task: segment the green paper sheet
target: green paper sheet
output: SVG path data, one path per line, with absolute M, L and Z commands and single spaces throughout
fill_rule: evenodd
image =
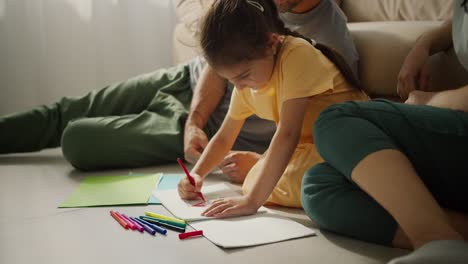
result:
M 101 206 L 122 205 L 147 204 L 149 198 L 160 178 L 162 174 L 158 173 L 158 174 L 146 175 L 108 176 L 89 176 L 85 177 L 78 187 L 58 208 L 82 207 Z

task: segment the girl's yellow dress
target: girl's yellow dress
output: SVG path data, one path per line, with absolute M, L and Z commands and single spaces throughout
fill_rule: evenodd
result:
M 234 89 L 228 114 L 230 118 L 238 120 L 244 119 L 253 114 L 265 119 L 272 120 L 278 124 L 283 102 L 292 99 L 310 97 L 310 102 L 305 115 L 299 142 L 287 167 L 274 189 L 267 202 L 290 207 L 301 207 L 301 181 L 306 170 L 322 160 L 315 148 L 313 138 L 313 124 L 322 110 L 333 104 L 351 100 L 367 100 L 368 96 L 360 90 L 355 88 L 348 84 L 336 66 L 331 62 L 318 50 L 305 40 L 289 36 L 284 39 L 277 57 L 271 80 L 264 87 L 257 89 Z M 269 166 L 264 163 L 264 159 L 260 159 L 249 172 L 243 184 L 243 191 L 246 192 L 251 189 L 255 179 L 259 176 L 262 166 Z

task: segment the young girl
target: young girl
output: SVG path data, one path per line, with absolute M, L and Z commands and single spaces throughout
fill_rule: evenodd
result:
M 266 203 L 292 207 L 301 207 L 301 183 L 305 170 L 322 161 L 314 146 L 312 126 L 320 112 L 329 105 L 350 100 L 364 100 L 368 97 L 357 88 L 358 84 L 351 70 L 337 53 L 324 46 L 302 38 L 298 34 L 287 29 L 279 18 L 276 7 L 272 0 L 225 0 L 214 2 L 203 20 L 201 31 L 201 46 L 208 62 L 218 74 L 234 83 L 236 88 L 233 92 L 229 111 L 220 129 L 210 142 L 197 163 L 191 172 L 196 182 L 194 188 L 185 177 L 179 184 L 178 191 L 182 199 L 195 199 L 202 186 L 203 179 L 222 159 L 230 150 L 246 118 L 254 114 L 262 118 L 276 121 L 277 129 L 268 150 L 249 172 L 243 186 L 244 195 L 238 198 L 223 199 L 214 202 L 202 215 L 208 216 L 223 217 L 255 213 L 260 206 Z

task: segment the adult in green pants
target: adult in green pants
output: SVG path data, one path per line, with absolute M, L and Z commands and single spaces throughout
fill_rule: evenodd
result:
M 75 167 L 85 170 L 126 167 L 137 167 L 172 162 L 178 157 L 183 156 L 192 163 L 197 159 L 210 138 L 220 125 L 228 108 L 232 86 L 218 76 L 198 58 L 191 62 L 168 69 L 163 69 L 127 80 L 90 93 L 80 98 L 64 98 L 55 104 L 39 107 L 32 110 L 0 117 L 0 153 L 27 152 L 61 146 L 65 157 Z M 339 50 L 356 71 L 358 57 L 349 32 L 346 26 L 346 19 L 335 3 L 329 0 L 288 0 L 279 2 L 283 20 L 305 35 Z M 247 172 L 268 146 L 275 129 L 273 123 L 255 117 L 248 120 L 235 145 L 235 150 L 244 150 L 229 154 L 219 166 L 234 182 L 242 182 Z
M 366 102 L 352 102 L 331 106 L 322 113 L 315 124 L 314 135 L 317 148 L 325 162 L 310 169 L 303 178 L 302 203 L 307 214 L 323 228 L 367 241 L 400 247 L 416 249 L 412 254 L 391 261 L 392 264 L 413 263 L 468 263 L 468 244 L 464 240 L 468 239 L 468 179 L 466 175 L 468 171 L 468 85 L 455 90 L 436 93 L 414 91 L 421 77 L 421 71 L 429 55 L 453 46 L 459 59 L 468 71 L 468 41 L 466 34 L 468 27 L 468 12 L 465 1 L 456 0 L 454 4 L 454 20 L 445 24 L 439 29 L 421 36 L 405 61 L 401 71 L 398 90 L 401 96 L 410 95 L 405 105 L 384 100 L 377 100 Z
M 52 105 L 39 107 L 32 110 L 3 117 L 0 120 L 0 149 L 1 153 L 26 152 L 61 146 L 64 155 L 71 164 L 77 168 L 87 170 L 126 167 L 137 167 L 172 162 L 184 155 L 183 144 L 183 133 L 193 95 L 191 80 L 197 68 L 204 66 L 200 58 L 190 63 L 142 75 L 107 87 L 78 98 L 64 98 Z M 260 152 L 267 146 L 274 130 L 273 126 L 264 125 L 265 129 L 259 132 L 251 127 L 262 126 L 261 120 L 253 118 L 244 134 L 250 143 L 238 142 L 238 149 Z M 217 128 L 219 115 L 224 116 L 225 102 L 220 104 L 216 111 L 210 108 L 205 111 L 214 112 L 211 118 L 201 125 L 204 135 L 210 137 Z M 229 102 L 229 92 L 220 93 L 233 88 L 229 87 L 211 91 L 211 96 L 219 99 L 210 105 L 215 107 L 223 96 Z M 213 89 L 210 82 L 207 89 Z

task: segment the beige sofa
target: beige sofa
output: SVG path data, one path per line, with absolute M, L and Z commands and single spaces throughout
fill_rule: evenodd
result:
M 445 20 L 450 18 L 452 13 L 452 0 L 344 0 L 340 1 L 336 1 L 348 18 L 348 26 L 351 32 L 360 57 L 359 70 L 363 88 L 374 97 L 385 97 L 396 98 L 396 85 L 398 73 L 404 59 L 418 37 L 424 32 L 437 26 Z M 204 9 L 211 4 L 214 0 L 174 0 L 178 18 L 178 22 L 174 34 L 174 62 L 178 63 L 186 61 L 198 54 L 197 41 L 197 33 L 199 19 Z M 431 59 L 431 80 L 429 86 L 432 90 L 455 88 L 468 82 L 468 75 L 466 70 L 460 65 L 452 50 L 447 52 L 438 54 Z

